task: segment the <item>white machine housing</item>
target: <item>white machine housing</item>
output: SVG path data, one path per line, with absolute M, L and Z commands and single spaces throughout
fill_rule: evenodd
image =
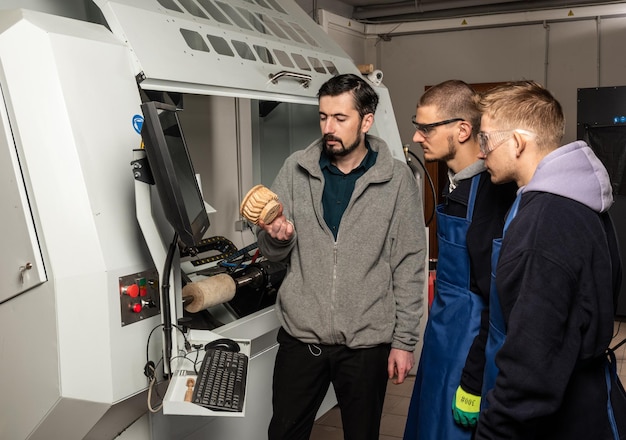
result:
M 131 438 L 123 431 L 136 427 L 132 438 L 171 439 L 249 439 L 265 431 L 271 412 L 271 373 L 276 349 L 275 334 L 279 326 L 272 306 L 242 318 L 221 314 L 224 325 L 212 331 L 222 336 L 251 341 L 246 417 L 189 416 L 177 401 L 153 413 L 147 411 L 148 381 L 143 371 L 148 359 L 157 362 L 162 355 L 161 313 L 142 316 L 130 324 L 122 320 L 127 292 L 121 280 L 147 277 L 148 283 L 162 282 L 149 274 L 162 271 L 162 259 L 172 232 L 159 219 L 158 204 L 136 203 L 135 196 L 147 187 L 135 182 L 130 164 L 141 141 L 137 124 L 143 92 L 164 92 L 184 95 L 185 109 L 181 115 L 196 171 L 200 174 L 205 200 L 214 207 L 209 234 L 228 237 L 241 248 L 255 241 L 251 232 L 240 227 L 239 200 L 256 183 L 272 184 L 273 170 L 286 154 L 318 136 L 316 93 L 322 83 L 337 73 L 359 73 L 351 59 L 291 0 L 271 0 L 255 3 L 248 0 L 95 0 L 106 20 L 106 26 L 23 9 L 0 11 L 0 194 L 4 231 L 0 239 L 0 320 L 2 324 L 0 380 L 0 438 L 13 440 Z M 380 102 L 372 132 L 388 140 L 394 157 L 405 160 L 387 88 L 377 84 Z M 180 292 L 180 260 L 176 258 L 171 293 L 173 322 L 182 316 Z M 258 104 L 269 100 L 289 104 L 264 119 L 258 115 Z M 136 218 L 155 217 L 154 225 L 140 228 Z M 153 403 L 164 396 L 167 383 L 163 383 L 158 396 L 153 392 Z M 176 351 L 182 347 L 182 335 L 174 331 Z M 301 121 L 302 108 L 309 119 Z M 334 403 L 331 396 L 324 408 Z

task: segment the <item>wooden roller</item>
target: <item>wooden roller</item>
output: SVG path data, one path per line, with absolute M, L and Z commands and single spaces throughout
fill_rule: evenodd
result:
M 197 313 L 210 307 L 230 301 L 234 297 L 236 290 L 236 284 L 233 278 L 227 274 L 218 274 L 196 282 L 192 282 L 185 285 L 182 290 L 182 297 L 185 304 L 184 309 L 191 313 Z

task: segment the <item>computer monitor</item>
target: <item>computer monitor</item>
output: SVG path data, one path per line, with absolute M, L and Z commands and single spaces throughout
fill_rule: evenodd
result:
M 175 106 L 154 101 L 150 101 L 141 104 L 144 120 L 141 132 L 149 165 L 154 178 L 158 194 L 163 207 L 165 217 L 174 229 L 182 243 L 187 247 L 192 247 L 198 244 L 208 229 L 210 224 L 191 160 L 179 122 L 177 110 Z

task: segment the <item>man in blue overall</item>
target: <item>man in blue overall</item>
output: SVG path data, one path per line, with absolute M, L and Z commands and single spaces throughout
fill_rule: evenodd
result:
M 413 122 L 416 130 L 413 140 L 421 144 L 426 161 L 444 161 L 448 168 L 449 183 L 444 192 L 444 202 L 437 207 L 437 228 L 439 249 L 436 281 L 437 291 L 429 315 L 417 374 L 404 435 L 404 440 L 469 440 L 479 412 L 484 362 L 484 350 L 488 329 L 488 305 L 490 282 L 490 264 L 492 240 L 501 236 L 506 213 L 515 197 L 516 185 L 493 185 L 479 154 L 478 134 L 481 114 L 478 108 L 478 96 L 472 88 L 462 81 L 450 80 L 429 88 L 420 99 Z
M 483 114 L 480 135 L 481 153 L 494 183 L 515 182 L 520 190 L 506 221 L 503 239 L 494 243 L 495 282 L 492 286 L 491 319 L 484 382 L 485 396 L 474 439 L 618 440 L 626 435 L 626 401 L 615 371 L 615 359 L 609 348 L 613 333 L 614 309 L 621 282 L 621 267 L 617 242 L 612 222 L 607 212 L 613 201 L 609 176 L 604 166 L 585 142 L 577 141 L 561 146 L 565 122 L 560 104 L 545 88 L 532 81 L 520 81 L 498 87 L 488 92 L 480 101 Z

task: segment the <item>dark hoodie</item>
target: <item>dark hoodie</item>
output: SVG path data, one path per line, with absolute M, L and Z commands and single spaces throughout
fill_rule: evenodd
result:
M 541 161 L 527 186 L 520 188 L 522 195 L 518 213 L 506 231 L 496 273 L 496 283 L 506 325 L 506 340 L 495 359 L 500 371 L 495 387 L 487 396 L 489 408 L 481 413 L 475 439 L 569 439 L 613 439 L 607 415 L 607 390 L 604 373 L 605 353 L 611 341 L 613 329 L 615 284 L 621 275 L 618 255 L 609 251 L 617 248 L 612 226 L 606 212 L 613 202 L 609 177 L 603 165 L 584 142 L 577 141 L 556 149 Z M 625 418 L 625 414 L 618 414 L 620 420 Z

